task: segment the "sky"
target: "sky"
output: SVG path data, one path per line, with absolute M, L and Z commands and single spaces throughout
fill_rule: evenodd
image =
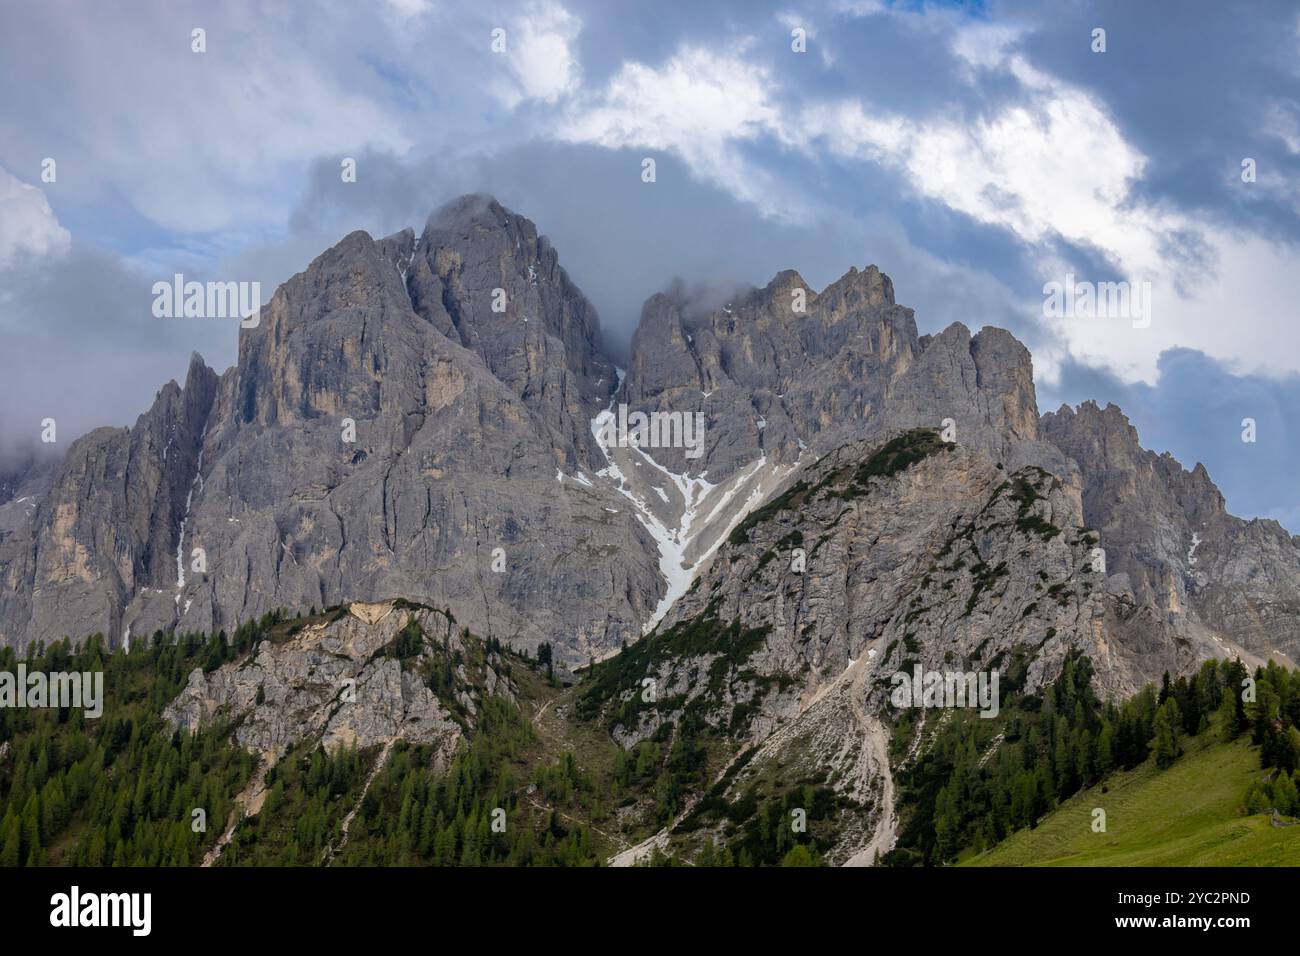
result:
M 761 284 L 792 267 L 817 289 L 872 262 L 887 273 L 924 334 L 958 322 L 1011 329 L 1032 351 L 1041 411 L 1090 399 L 1123 407 L 1148 447 L 1207 467 L 1237 515 L 1275 519 L 1300 533 L 1300 331 L 1300 7 L 1291 2 L 933 3 L 872 0 L 623 3 L 598 0 L 299 2 L 140 0 L 127 4 L 0 1 L 0 459 L 39 437 L 43 418 L 56 419 L 60 443 L 97 425 L 130 425 L 196 350 L 220 371 L 236 360 L 236 321 L 154 317 L 152 284 L 173 279 L 262 282 L 264 296 L 356 227 L 378 236 L 421 225 L 434 208 L 464 192 L 489 192 L 551 236 L 565 268 L 598 308 L 609 352 L 623 359 L 643 301 L 672 282 Z M 1086 299 L 1054 311 L 1047 290 L 1090 286 L 1132 293 L 1113 313 L 1090 311 Z M 643 181 L 644 159 L 655 160 L 654 182 Z M 1244 419 L 1254 420 L 1254 442 L 1243 441 Z

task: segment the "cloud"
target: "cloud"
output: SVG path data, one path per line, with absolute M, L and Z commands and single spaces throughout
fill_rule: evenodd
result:
M 6 39 L 0 42 L 0 87 L 25 90 L 23 97 L 9 97 L 0 120 L 0 143 L 29 162 L 49 155 L 59 161 L 60 187 L 70 200 L 120 193 L 149 220 L 171 231 L 193 233 L 234 228 L 245 232 L 277 223 L 280 207 L 266 197 L 284 189 L 284 178 L 293 168 L 326 151 L 346 151 L 374 143 L 399 152 L 410 144 L 400 119 L 366 73 L 318 55 L 326 51 L 283 41 L 303 27 L 288 12 L 254 25 L 244 21 L 235 8 L 186 9 L 183 5 L 153 4 L 147 17 L 131 18 L 110 7 L 54 2 L 6 10 Z M 192 52 L 191 30 L 205 28 L 207 53 Z
M 581 83 L 581 68 L 574 47 L 583 23 L 560 4 L 548 1 L 529 4 L 507 36 L 507 56 L 512 82 L 499 87 L 499 94 L 506 105 L 512 108 L 528 98 L 550 104 L 576 91 Z
M 644 298 L 678 275 L 692 283 L 762 282 L 790 266 L 819 288 L 853 264 L 879 263 L 926 332 L 956 321 L 1007 326 L 1032 349 L 1043 394 L 1088 380 L 1126 404 L 1173 383 L 1169 354 L 1204 353 L 1226 377 L 1282 381 L 1300 365 L 1295 318 L 1300 232 L 1300 87 L 1294 15 L 1261 2 L 1250 16 L 1217 7 L 1177 21 L 1139 5 L 1068 6 L 1046 18 L 1037 5 L 1003 0 L 993 9 L 918 4 L 835 2 L 806 9 L 782 0 L 742 5 L 712 0 L 614 8 L 594 0 L 527 0 L 493 9 L 454 0 L 387 0 L 380 13 L 337 0 L 271 9 L 150 0 L 131 13 L 54 0 L 13 10 L 0 37 L 0 85 L 26 91 L 0 114 L 0 164 L 34 183 L 43 156 L 58 158 L 59 184 L 40 190 L 3 181 L 0 259 L 26 263 L 3 278 L 2 426 L 29 428 L 31 413 L 57 405 L 70 420 L 127 422 L 196 347 L 218 366 L 233 357 L 234 336 L 212 327 L 141 323 L 149 282 L 176 269 L 196 278 L 259 279 L 268 290 L 354 227 L 379 235 L 422 222 L 431 208 L 459 193 L 489 190 L 551 234 L 569 271 L 597 305 L 616 350 L 624 349 Z M 1124 320 L 1044 320 L 1042 285 L 1069 272 L 1086 281 L 1150 279 L 1155 303 L 1151 327 L 1137 330 Z M 1107 24 L 1110 52 L 1093 56 L 1086 40 L 1098 17 Z M 809 56 L 790 52 L 792 25 L 809 29 Z M 192 27 L 208 29 L 208 54 L 190 53 Z M 1241 157 L 1258 159 L 1258 183 L 1240 182 Z M 357 158 L 358 182 L 340 182 L 339 160 Z M 504 56 L 489 49 L 494 26 L 509 31 Z M 644 156 L 657 159 L 658 182 L 639 181 Z M 1195 424 L 1186 423 L 1181 454 L 1196 456 Z M 1296 500 L 1283 481 L 1269 486 L 1280 501 Z
M 414 162 L 383 155 L 363 156 L 360 164 L 369 174 L 353 188 L 339 188 L 332 160 L 322 159 L 293 218 L 298 236 L 320 238 L 298 241 L 284 258 L 288 275 L 325 245 L 358 226 L 378 236 L 422 224 L 427 213 L 458 194 L 486 190 L 515 211 L 530 218 L 552 239 L 569 274 L 596 306 L 610 346 L 623 358 L 644 301 L 677 277 L 689 283 L 765 285 L 779 271 L 795 267 L 814 288 L 822 288 L 855 266 L 877 263 L 893 277 L 901 303 L 915 308 L 921 332 L 935 332 L 958 320 L 974 326 L 994 324 L 1013 329 L 1032 346 L 1039 331 L 1006 286 L 986 270 L 945 260 L 912 243 L 904 226 L 885 213 L 866 215 L 828 209 L 805 220 L 773 220 L 720 186 L 692 178 L 681 159 L 663 156 L 657 184 L 641 184 L 637 150 L 593 149 L 579 144 L 532 142 L 510 150 L 447 161 L 440 156 Z M 272 261 L 279 253 L 258 249 L 248 256 L 252 263 Z
M 84 432 L 101 425 L 127 425 L 148 408 L 160 386 L 171 378 L 183 378 L 191 351 L 199 351 L 221 370 L 223 358 L 234 358 L 238 323 L 211 319 L 155 319 L 151 312 L 153 278 L 140 273 L 115 254 L 72 241 L 58 258 L 27 259 L 12 267 L 0 269 L 0 339 L 6 346 L 0 349 L 0 460 L 38 440 L 44 417 L 56 420 L 60 450 Z
M 387 5 L 399 18 L 408 19 L 422 15 L 431 11 L 433 7 L 431 0 L 386 0 Z
M 724 186 L 736 196 L 760 209 L 766 215 L 789 218 L 800 207 L 790 199 L 797 191 L 746 158 L 739 147 L 741 143 L 767 137 L 779 144 L 784 140 L 782 113 L 773 97 L 775 85 L 770 69 L 746 56 L 748 44 L 742 43 L 725 52 L 694 46 L 683 47 L 658 68 L 638 62 L 626 63 L 601 89 L 580 101 L 559 124 L 554 136 L 566 142 L 591 144 L 610 149 L 633 148 L 676 153 L 704 181 Z
M 981 222 L 1006 228 L 1027 243 L 1040 243 L 1054 236 L 1099 247 L 1122 258 L 1144 260 L 1148 251 L 1130 237 L 1134 222 L 1122 210 L 1130 182 L 1142 173 L 1143 157 L 1131 148 L 1096 103 L 1080 91 L 1060 88 L 1021 62 L 1012 60 L 1011 72 L 1026 83 L 1027 98 L 984 117 L 905 118 L 853 100 L 824 105 L 809 111 L 804 128 L 838 154 L 892 164 L 902 168 L 917 191 Z M 1137 223 L 1145 234 L 1151 231 L 1150 223 Z
M 0 166 L 0 267 L 12 266 L 23 256 L 45 257 L 62 255 L 70 244 L 71 234 L 60 225 L 43 192 L 36 187 L 23 182 Z
M 954 35 L 952 49 L 968 63 L 974 83 L 988 70 L 1014 78 L 1020 93 L 975 115 L 906 117 L 856 99 L 834 100 L 803 111 L 805 132 L 838 156 L 895 167 L 918 194 L 982 223 L 1006 230 L 1023 243 L 1043 282 L 1064 280 L 1068 273 L 1090 282 L 1152 283 L 1152 327 L 1134 329 L 1131 322 L 1080 316 L 1054 322 L 1049 330 L 1062 340 L 1064 351 L 1084 362 L 1106 366 L 1127 381 L 1153 381 L 1161 353 L 1178 346 L 1194 347 L 1252 368 L 1285 371 L 1300 369 L 1300 350 L 1295 350 L 1294 298 L 1300 259 L 1292 246 L 1145 201 L 1133 188 L 1148 168 L 1148 158 L 1128 142 L 1103 104 L 1088 92 L 1045 74 L 1012 50 L 1018 31 L 979 25 Z M 1240 315 L 1256 335 L 1223 320 L 1230 314 Z M 1024 289 L 1027 303 L 1038 290 Z

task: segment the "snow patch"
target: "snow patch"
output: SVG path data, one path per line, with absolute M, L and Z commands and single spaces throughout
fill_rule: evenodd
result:
M 614 406 L 625 377 L 625 370 L 616 367 L 617 383 L 608 407 L 590 421 L 592 433 L 605 458 L 606 466 L 596 471 L 596 476 L 610 481 L 634 506 L 633 512 L 655 542 L 660 556 L 660 572 L 667 586 L 665 593 L 643 630 L 647 635 L 655 628 L 679 597 L 685 594 L 699 573 L 734 528 L 764 497 L 762 483 L 750 489 L 745 501 L 707 550 L 690 566 L 685 566 L 686 554 L 700 531 L 713 525 L 714 520 L 724 513 L 741 488 L 750 482 L 768 464 L 766 455 L 734 474 L 717 497 L 712 494 L 720 485 L 707 481 L 707 470 L 696 477 L 670 471 L 641 449 L 631 445 L 627 448 L 635 469 L 647 465 L 661 473 L 678 493 L 684 505 L 675 526 L 670 526 L 628 485 L 627 477 L 600 440 L 615 419 Z M 798 460 L 790 466 L 771 465 L 773 486 L 800 464 Z M 653 485 L 653 489 L 665 504 L 673 504 L 663 486 Z M 705 505 L 709 506 L 707 516 L 701 518 Z M 606 508 L 606 512 L 617 513 L 615 509 Z M 701 391 L 706 398 L 713 393 Z
M 185 586 L 185 581 L 183 553 L 186 524 L 190 514 L 195 483 L 202 492 L 203 483 L 201 472 L 203 460 L 204 442 L 208 426 L 205 424 L 200 439 L 200 447 L 197 459 L 196 472 L 187 494 L 185 509 L 180 525 L 176 555 L 177 567 L 177 578 L 176 587 L 178 591 Z M 175 603 L 179 604 L 180 595 L 177 594 Z

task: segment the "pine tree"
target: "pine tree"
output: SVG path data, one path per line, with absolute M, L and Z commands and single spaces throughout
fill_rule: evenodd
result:
M 21 836 L 17 818 L 6 812 L 4 825 L 0 827 L 0 867 L 11 868 L 20 866 L 22 862 L 21 851 Z
M 1279 772 L 1272 786 L 1272 795 L 1273 805 L 1279 813 L 1288 816 L 1294 816 L 1300 813 L 1300 797 L 1295 783 L 1290 774 L 1283 772 Z
M 1154 723 L 1155 737 L 1155 757 L 1157 765 L 1164 769 L 1170 766 L 1182 752 L 1179 743 L 1179 735 L 1181 723 L 1181 717 L 1176 699 L 1171 697 L 1157 710 Z
M 1098 780 L 1110 774 L 1114 767 L 1113 743 L 1114 739 L 1110 722 L 1105 722 L 1096 739 L 1095 746 L 1094 764 Z
M 806 844 L 797 844 L 784 856 L 781 863 L 781 867 L 813 867 L 820 866 L 820 860 L 815 851 L 810 850 Z

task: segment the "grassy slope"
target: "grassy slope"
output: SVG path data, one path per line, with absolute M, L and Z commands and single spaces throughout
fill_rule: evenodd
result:
M 1245 739 L 1225 743 L 1212 732 L 1183 742 L 1186 753 L 1166 771 L 1159 771 L 1152 761 L 1109 778 L 1105 794 L 1099 786 L 1071 798 L 1043 819 L 1035 829 L 1017 832 L 992 850 L 962 861 L 961 865 L 998 866 L 1240 866 L 1300 865 L 1300 827 L 1273 828 L 1267 815 L 1245 816 L 1239 814 L 1249 782 L 1262 776 L 1257 752 Z M 1092 811 L 1096 806 L 1106 810 L 1107 833 L 1091 832 Z

